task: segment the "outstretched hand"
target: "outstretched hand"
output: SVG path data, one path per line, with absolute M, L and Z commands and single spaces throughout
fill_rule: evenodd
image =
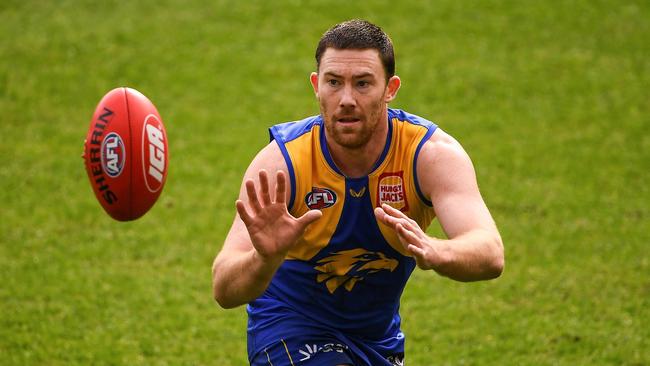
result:
M 405 248 L 414 258 L 418 266 L 422 269 L 436 269 L 442 261 L 441 254 L 441 248 L 440 244 L 444 241 L 428 236 L 415 221 L 407 216 L 402 212 L 384 203 L 381 207 L 375 208 L 374 213 L 378 220 L 391 227 L 397 234 L 400 241 Z
M 271 197 L 268 175 L 265 170 L 259 170 L 260 191 L 256 190 L 255 182 L 250 178 L 245 182 L 245 186 L 248 199 L 248 204 L 241 200 L 236 200 L 236 208 L 249 233 L 252 244 L 259 255 L 265 260 L 282 259 L 304 232 L 308 225 L 319 219 L 323 214 L 317 210 L 311 210 L 298 218 L 293 217 L 287 210 L 286 201 L 286 178 L 284 172 L 278 171 L 276 175 L 275 198 Z

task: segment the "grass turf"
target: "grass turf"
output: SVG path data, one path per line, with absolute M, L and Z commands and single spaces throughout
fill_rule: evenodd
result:
M 380 24 L 395 41 L 402 90 L 393 105 L 432 119 L 461 141 L 474 160 L 482 192 L 503 234 L 507 256 L 507 270 L 497 282 L 460 284 L 416 270 L 401 301 L 406 335 L 408 365 L 642 365 L 650 363 L 650 267 L 649 182 L 650 138 L 648 133 L 650 66 L 648 45 L 650 8 L 644 1 L 559 1 L 548 3 L 506 1 L 370 2 L 328 1 L 230 2 L 158 1 L 126 2 L 59 1 L 5 1 L 0 5 L 0 201 L 0 350 L 3 364 L 95 365 L 245 365 L 245 310 L 220 310 L 211 299 L 210 264 L 233 217 L 234 201 L 245 166 L 267 140 L 266 126 L 318 112 L 307 78 L 314 67 L 313 52 L 320 34 L 334 23 L 358 16 Z M 80 158 L 82 143 L 94 106 L 105 92 L 120 85 L 132 86 L 152 98 L 166 123 L 171 149 L 170 174 L 162 197 L 150 213 L 134 223 L 116 223 L 104 214 L 94 199 Z

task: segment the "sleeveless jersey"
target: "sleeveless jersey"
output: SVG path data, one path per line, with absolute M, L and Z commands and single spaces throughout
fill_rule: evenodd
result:
M 252 357 L 266 345 L 278 340 L 282 334 L 296 334 L 313 332 L 315 328 L 325 332 L 337 332 L 373 343 L 387 353 L 403 352 L 403 336 L 400 330 L 399 302 L 402 292 L 416 262 L 406 251 L 393 230 L 376 219 L 372 210 L 384 203 L 402 211 L 426 230 L 434 216 L 431 203 L 420 190 L 415 171 L 415 163 L 420 149 L 436 129 L 436 124 L 398 109 L 388 109 L 388 135 L 382 154 L 369 174 L 360 178 L 347 178 L 335 165 L 327 147 L 323 121 L 321 115 L 270 127 L 271 139 L 277 142 L 288 166 L 291 194 L 288 207 L 291 214 L 298 218 L 310 209 L 319 209 L 323 214 L 321 218 L 309 226 L 296 245 L 291 249 L 263 295 L 248 305 L 249 357 Z

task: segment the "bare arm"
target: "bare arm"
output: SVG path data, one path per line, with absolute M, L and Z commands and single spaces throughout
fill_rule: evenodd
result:
M 268 286 L 276 271 L 282 263 L 286 254 L 310 223 L 321 217 L 320 211 L 310 211 L 298 219 L 288 213 L 286 203 L 291 190 L 287 181 L 287 167 L 276 143 L 272 142 L 259 153 L 249 167 L 245 175 L 236 204 L 237 212 L 232 226 L 221 250 L 214 260 L 212 271 L 213 275 L 213 294 L 217 302 L 224 308 L 232 308 L 246 303 L 260 296 Z M 267 169 L 274 173 L 267 173 Z
M 396 230 L 401 241 L 416 260 L 419 267 L 423 269 L 432 269 L 442 275 L 461 281 L 472 281 L 489 279 L 497 277 L 501 274 L 504 264 L 504 251 L 502 241 L 496 226 L 480 194 L 473 166 L 470 159 L 458 142 L 441 130 L 437 130 L 423 147 L 418 158 L 417 167 L 419 181 L 422 190 L 431 200 L 437 217 L 448 239 L 431 238 L 416 223 L 401 212 L 386 205 L 375 210 L 376 217 Z

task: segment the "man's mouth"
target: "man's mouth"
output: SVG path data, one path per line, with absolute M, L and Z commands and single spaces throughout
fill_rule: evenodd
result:
M 341 118 L 337 118 L 337 122 L 344 123 L 350 123 L 359 122 L 360 120 L 360 118 L 354 117 L 343 117 Z

